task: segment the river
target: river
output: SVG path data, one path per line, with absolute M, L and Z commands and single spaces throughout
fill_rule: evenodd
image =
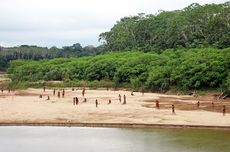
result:
M 92 128 L 70 127 L 23 127 L 0 127 L 0 152 L 230 152 L 230 131 L 208 130 L 180 129 L 130 129 L 108 128 Z

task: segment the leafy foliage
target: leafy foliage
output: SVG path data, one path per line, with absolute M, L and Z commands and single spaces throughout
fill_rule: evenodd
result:
M 146 52 L 153 51 L 158 52 L 166 49 L 175 48 L 202 48 L 209 47 L 226 48 L 230 47 L 230 1 L 222 4 L 208 4 L 202 6 L 196 3 L 192 4 L 189 6 L 181 10 L 169 11 L 162 11 L 155 15 L 150 15 L 140 14 L 136 16 L 126 17 L 123 18 L 119 21 L 108 31 L 100 34 L 100 40 L 104 43 L 103 47 L 104 51 L 124 51 L 132 49 L 140 50 Z
M 118 85 L 121 84 L 130 84 L 136 91 L 141 89 L 162 91 L 170 89 L 170 87 L 175 86 L 182 89 L 199 89 L 207 87 L 218 88 L 222 86 L 229 86 L 230 59 L 230 48 L 222 49 L 204 48 L 206 49 L 189 49 L 167 50 L 160 54 L 154 53 L 147 53 L 135 51 L 109 53 L 102 55 L 74 58 L 63 58 L 48 60 L 31 61 L 21 60 L 11 61 L 9 67 L 8 72 L 11 78 L 14 82 L 27 81 L 47 81 L 51 80 L 72 81 L 109 81 Z

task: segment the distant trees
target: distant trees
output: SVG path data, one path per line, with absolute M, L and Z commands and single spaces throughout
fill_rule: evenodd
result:
M 210 47 L 225 48 L 230 47 L 230 2 L 227 2 L 223 4 L 210 4 L 202 6 L 196 3 L 190 5 L 182 10 L 170 11 L 162 11 L 155 15 L 149 15 L 139 14 L 138 16 L 124 17 L 119 21 L 107 32 L 101 33 L 99 39 L 104 45 L 104 50 L 117 51 L 123 51 L 133 49 L 139 50 L 147 52 L 152 51 L 158 52 L 166 49 L 173 48 L 201 48 Z
M 70 46 L 66 46 L 62 48 L 58 48 L 54 46 L 49 49 L 47 47 L 43 47 L 33 46 L 24 45 L 17 47 L 12 47 L 8 48 L 0 47 L 0 70 L 4 70 L 6 67 L 9 61 L 14 60 L 20 59 L 33 60 L 50 59 L 64 57 L 76 57 L 90 55 L 95 55 L 97 51 L 97 48 L 93 46 L 87 46 L 83 48 L 82 47 L 79 43 L 77 43 Z

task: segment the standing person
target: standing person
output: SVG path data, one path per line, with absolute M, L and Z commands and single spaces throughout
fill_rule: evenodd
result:
M 109 99 L 109 103 L 107 104 L 111 104 L 111 99 Z
M 161 108 L 160 107 L 159 102 L 157 99 L 155 103 L 157 109 Z
M 119 102 L 121 102 L 121 95 L 119 93 Z
M 98 100 L 96 98 L 95 105 L 96 103 L 96 109 L 98 106 Z
M 78 97 L 75 97 L 76 106 L 77 104 L 78 106 L 79 101 Z
M 144 95 L 144 88 L 142 88 L 142 95 Z
M 53 89 L 53 95 L 55 95 L 56 91 L 56 89 Z
M 85 92 L 85 86 L 82 91 L 82 95 L 84 98 Z
M 172 106 L 172 113 L 175 114 L 175 108 L 173 103 Z
M 126 104 L 126 96 L 125 95 L 123 96 L 124 100 L 123 104 Z
M 226 106 L 224 104 L 223 109 L 223 116 L 225 116 L 226 112 Z
M 75 105 L 75 96 L 73 99 L 73 105 Z
M 43 90 L 44 93 L 46 89 L 46 88 L 44 85 Z
M 197 103 L 197 108 L 199 108 L 200 104 L 199 100 Z
M 65 89 L 63 89 L 62 92 L 62 98 L 64 98 L 65 94 Z
M 60 98 L 60 91 L 58 91 L 58 98 Z

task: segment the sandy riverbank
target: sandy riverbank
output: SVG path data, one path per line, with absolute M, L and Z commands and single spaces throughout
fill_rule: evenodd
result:
M 153 125 L 161 125 L 192 126 L 215 126 L 230 127 L 230 105 L 230 101 L 214 101 L 215 105 L 213 109 L 211 102 L 213 101 L 212 97 L 205 97 L 195 98 L 191 96 L 164 95 L 164 94 L 148 93 L 142 94 L 134 91 L 134 96 L 128 91 L 86 90 L 85 97 L 88 99 L 86 103 L 83 102 L 82 91 L 78 90 L 73 91 L 70 89 L 65 89 L 65 97 L 58 98 L 57 95 L 53 96 L 53 90 L 46 89 L 46 92 L 43 92 L 43 89 L 35 89 L 19 90 L 8 93 L 8 91 L 0 92 L 0 123 L 5 124 L 74 124 L 88 124 L 88 126 L 95 124 L 115 124 L 137 124 L 145 124 L 150 126 Z M 123 96 L 125 94 L 127 98 L 127 104 L 125 105 L 119 102 L 118 97 L 119 93 Z M 73 105 L 73 97 L 79 97 L 79 104 L 76 106 Z M 227 112 L 225 116 L 221 113 L 223 105 L 227 106 Z M 155 108 L 155 100 L 160 100 L 160 109 Z M 176 114 L 172 114 L 171 107 L 172 102 L 175 106 Z M 96 109 L 95 102 L 96 98 L 100 103 Z M 200 106 L 198 109 L 196 105 L 198 99 L 200 102 Z M 38 98 L 41 93 L 44 98 Z M 46 100 L 48 95 L 50 96 L 50 100 Z M 108 104 L 109 99 L 111 99 L 112 103 Z

